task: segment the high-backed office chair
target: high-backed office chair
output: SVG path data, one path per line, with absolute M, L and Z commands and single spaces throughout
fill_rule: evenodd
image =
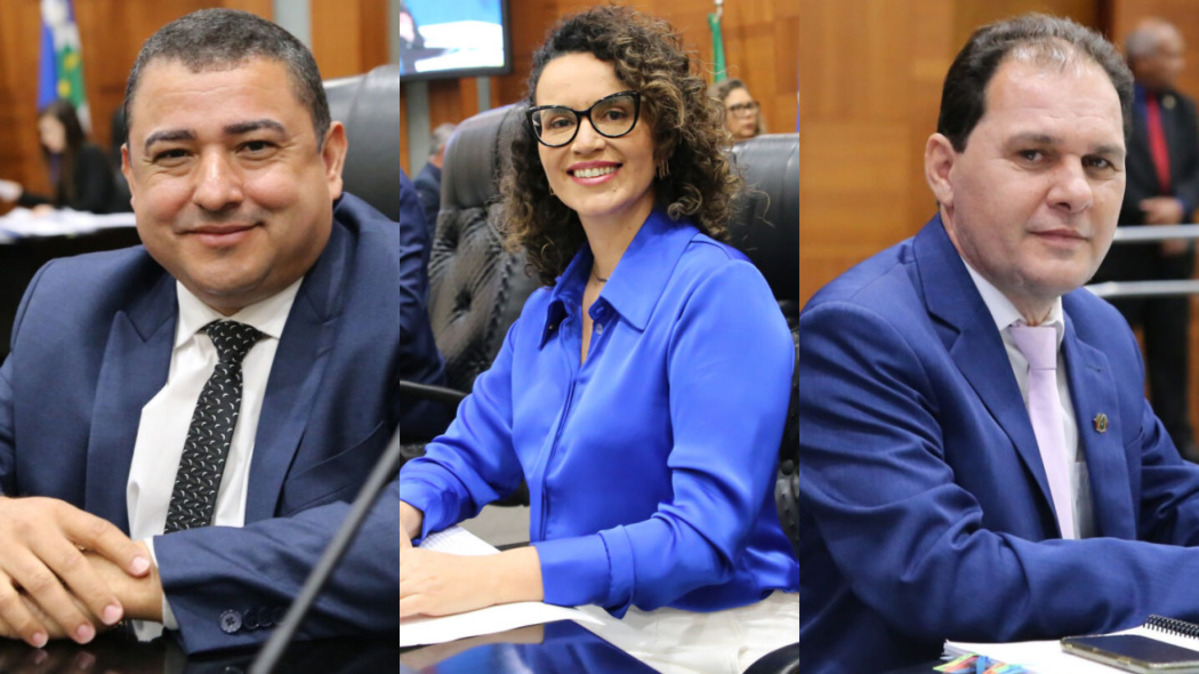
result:
M 429 260 L 430 318 L 437 345 L 444 358 L 448 386 L 461 391 L 469 391 L 476 376 L 488 368 L 502 344 L 509 326 L 516 320 L 526 299 L 540 283 L 525 273 L 525 256 L 503 250 L 501 234 L 495 228 L 501 160 L 522 120 L 518 106 L 506 106 L 477 115 L 459 124 L 446 149 L 442 177 L 442 201 Z
M 379 66 L 364 74 L 324 81 L 332 119 L 343 122 L 346 130 L 348 149 L 343 174 L 345 189 L 364 200 L 391 219 L 399 221 L 399 69 L 395 63 Z
M 459 124 L 446 149 L 442 177 L 442 201 L 429 258 L 429 313 L 436 344 L 444 359 L 448 390 L 437 392 L 428 387 L 411 393 L 453 403 L 455 390 L 462 396 L 471 390 L 475 378 L 490 366 L 501 346 L 509 326 L 516 320 L 526 299 L 540 283 L 526 273 L 524 255 L 506 251 L 495 225 L 502 154 L 511 143 L 511 135 L 521 122 L 517 106 L 506 106 L 477 115 Z M 496 505 L 528 505 L 527 486 L 523 485 L 511 496 Z

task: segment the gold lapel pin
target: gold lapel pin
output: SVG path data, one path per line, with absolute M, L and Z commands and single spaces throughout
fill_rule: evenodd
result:
M 1093 420 L 1094 429 L 1100 433 L 1105 433 L 1108 428 L 1108 419 L 1107 415 L 1103 413 L 1098 413 Z

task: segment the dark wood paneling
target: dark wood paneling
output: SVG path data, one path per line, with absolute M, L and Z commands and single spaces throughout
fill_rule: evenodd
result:
M 387 0 L 310 0 L 312 35 L 312 49 L 324 78 L 329 79 L 361 74 L 389 61 L 388 40 Z

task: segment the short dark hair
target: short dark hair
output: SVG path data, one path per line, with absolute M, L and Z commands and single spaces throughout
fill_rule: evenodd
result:
M 144 43 L 129 74 L 123 106 L 126 130 L 132 125 L 131 108 L 143 70 L 155 60 L 171 60 L 179 62 L 194 72 L 235 68 L 250 58 L 264 58 L 280 62 L 288 71 L 296 97 L 310 112 L 318 148 L 322 147 L 324 138 L 331 124 L 331 117 L 321 75 L 310 50 L 294 36 L 278 25 L 246 11 L 217 8 L 195 11 L 162 27 Z
M 1133 77 L 1126 64 L 1113 45 L 1099 34 L 1068 19 L 1036 13 L 1032 13 L 988 25 L 976 30 L 954 60 L 944 80 L 937 130 L 948 138 L 956 151 L 964 151 L 969 136 L 986 111 L 985 89 L 1001 63 L 1016 51 L 1027 53 L 1035 63 L 1063 67 L 1078 57 L 1084 57 L 1101 67 L 1108 76 L 1119 98 L 1126 142 L 1131 129 L 1131 105 L 1133 97 Z
M 657 206 L 663 207 L 674 222 L 687 216 L 701 232 L 723 241 L 733 201 L 742 180 L 732 170 L 724 150 L 728 134 L 723 121 L 723 109 L 707 96 L 706 85 L 679 34 L 669 23 L 626 6 L 600 6 L 566 17 L 553 27 L 545 42 L 534 54 L 526 104 L 532 107 L 539 77 L 550 61 L 568 54 L 589 54 L 613 66 L 618 81 L 641 94 L 641 123 L 651 124 L 655 159 L 660 169 L 654 183 Z M 501 220 L 509 249 L 524 250 L 529 264 L 544 284 L 551 286 L 586 240 L 578 214 L 551 194 L 531 127 L 524 123 L 516 132 L 501 183 Z

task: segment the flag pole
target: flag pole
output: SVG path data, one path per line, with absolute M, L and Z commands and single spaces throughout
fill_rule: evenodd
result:
M 713 49 L 714 73 L 713 81 L 717 82 L 726 79 L 727 75 L 724 51 L 721 22 L 723 11 L 723 0 L 715 0 L 715 12 L 708 15 L 709 26 L 712 33 Z

